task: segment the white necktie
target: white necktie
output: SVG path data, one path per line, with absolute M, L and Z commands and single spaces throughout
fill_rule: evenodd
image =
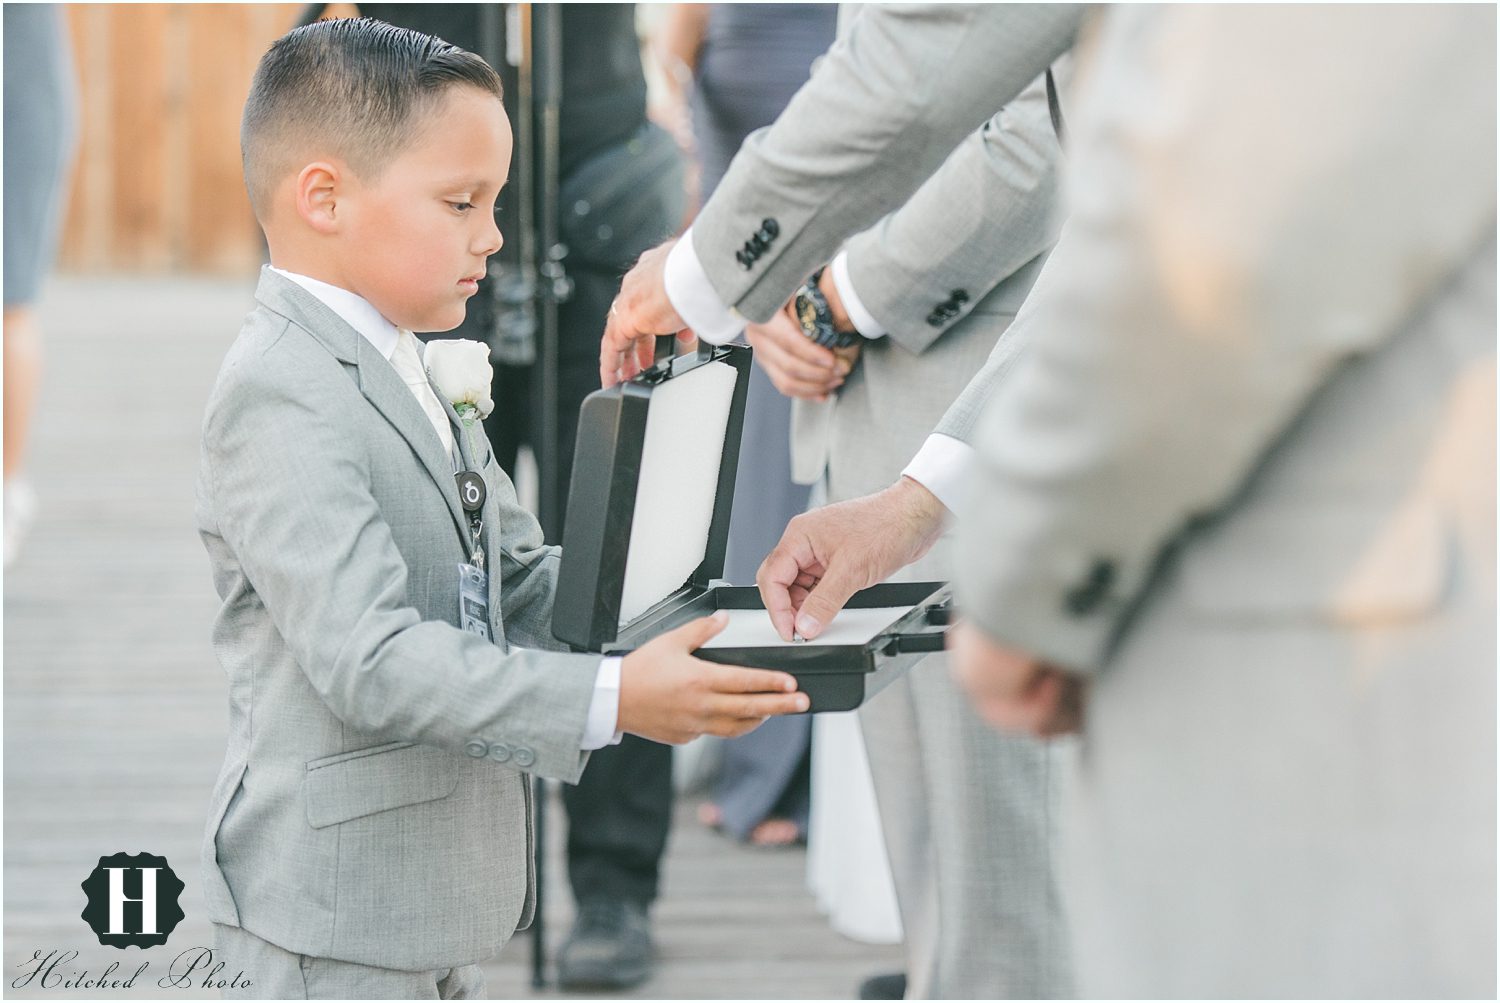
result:
M 396 347 L 391 357 L 391 362 L 397 373 L 413 394 L 430 420 L 446 451 L 451 457 L 454 445 L 453 434 L 448 415 L 433 390 L 420 357 L 417 340 L 411 330 L 399 329 Z

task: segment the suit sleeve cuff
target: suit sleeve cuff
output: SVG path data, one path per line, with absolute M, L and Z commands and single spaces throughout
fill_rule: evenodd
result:
M 723 302 L 704 269 L 693 245 L 693 231 L 690 226 L 669 252 L 664 271 L 664 283 L 666 295 L 687 326 L 701 339 L 715 345 L 725 344 L 739 335 L 747 324 L 744 318 Z
M 861 336 L 872 340 L 885 336 L 887 331 L 868 310 L 858 295 L 849 273 L 848 256 L 847 251 L 840 251 L 835 257 L 831 265 L 832 280 L 849 320 Z
M 967 443 L 947 435 L 931 434 L 901 474 L 921 484 L 942 502 L 954 516 L 961 517 L 966 499 L 968 475 L 974 456 L 974 449 Z
M 621 656 L 603 658 L 599 668 L 588 712 L 587 720 L 580 744 L 581 751 L 591 751 L 621 742 L 622 733 L 617 730 L 618 721 L 621 666 Z

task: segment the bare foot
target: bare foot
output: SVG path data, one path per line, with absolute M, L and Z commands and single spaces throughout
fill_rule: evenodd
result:
M 723 816 L 722 809 L 710 800 L 699 805 L 697 812 L 697 820 L 706 827 L 716 830 L 720 829 L 723 823 Z
M 750 841 L 753 845 L 767 847 L 789 846 L 801 841 L 801 833 L 796 823 L 789 819 L 779 818 L 770 818 L 759 823 L 750 833 Z

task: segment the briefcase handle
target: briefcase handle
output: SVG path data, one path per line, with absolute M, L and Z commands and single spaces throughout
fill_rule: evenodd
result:
M 944 650 L 946 637 L 946 630 L 934 632 L 897 636 L 884 649 L 887 655 L 940 652 Z

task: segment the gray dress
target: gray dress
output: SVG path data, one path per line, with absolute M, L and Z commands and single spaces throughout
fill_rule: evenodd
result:
M 4 245 L 4 302 L 6 306 L 34 303 L 53 260 L 61 217 L 62 203 L 76 127 L 76 88 L 65 20 L 59 6 L 6 4 L 3 9 L 4 101 Z
M 746 135 L 773 122 L 810 74 L 811 63 L 833 43 L 837 5 L 742 4 L 713 6 L 699 58 L 692 107 L 705 203 L 721 179 Z M 733 584 L 753 584 L 756 570 L 792 518 L 806 509 L 809 489 L 792 481 L 790 457 L 790 400 L 779 393 L 759 365 L 752 367 L 725 573 Z M 722 810 L 724 829 L 741 840 L 768 815 L 790 817 L 805 832 L 809 804 L 808 761 L 810 717 L 773 718 L 749 735 L 726 743 L 724 761 L 713 798 Z

